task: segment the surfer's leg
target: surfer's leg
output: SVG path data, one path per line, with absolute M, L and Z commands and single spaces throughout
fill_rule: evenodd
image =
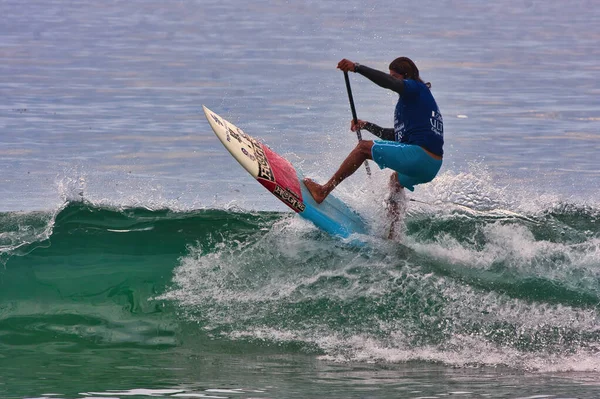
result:
M 390 228 L 388 236 L 388 239 L 394 239 L 396 234 L 398 231 L 398 227 L 401 220 L 401 216 L 405 210 L 405 202 L 406 200 L 404 187 L 400 183 L 398 179 L 398 172 L 394 172 L 390 177 L 389 186 L 390 190 L 389 197 L 387 202 L 388 216 L 390 223 Z
M 326 184 L 320 185 L 310 179 L 306 178 L 304 179 L 304 183 L 317 203 L 321 203 L 333 189 L 345 179 L 351 175 L 368 159 L 372 159 L 371 150 L 374 141 L 361 140 L 354 149 L 343 162 L 339 168 Z

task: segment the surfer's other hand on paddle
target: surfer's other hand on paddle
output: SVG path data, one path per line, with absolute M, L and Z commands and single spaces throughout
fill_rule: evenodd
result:
M 357 64 L 347 59 L 343 59 L 338 63 L 337 68 L 343 71 L 344 72 L 356 72 L 356 66 Z
M 351 120 L 351 130 L 352 132 L 356 132 L 358 130 L 364 129 L 364 128 L 367 123 L 368 122 L 359 119 L 355 121 L 353 120 Z

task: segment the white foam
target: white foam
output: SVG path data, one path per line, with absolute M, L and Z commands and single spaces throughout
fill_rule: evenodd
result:
M 447 172 L 418 192 L 428 203 L 411 203 L 408 215 L 413 218 L 423 216 L 425 220 L 475 218 L 473 237 L 453 237 L 450 232 L 435 234 L 426 239 L 417 236 L 404 238 L 404 243 L 417 252 L 401 251 L 395 244 L 373 241 L 372 252 L 347 250 L 334 239 L 329 239 L 309 223 L 295 216 L 281 219 L 255 241 L 218 243 L 209 251 L 200 246 L 192 247 L 177 269 L 174 278 L 176 287 L 160 298 L 178 301 L 188 318 L 203 321 L 204 328 L 227 332 L 229 338 L 301 343 L 317 347 L 324 352 L 323 358 L 336 361 L 401 362 L 416 360 L 460 366 L 483 365 L 545 371 L 600 370 L 592 337 L 600 334 L 598 311 L 564 304 L 555 304 L 513 297 L 495 288 L 496 282 L 509 286 L 531 277 L 546 281 L 555 281 L 575 290 L 582 288 L 596 293 L 600 239 L 592 237 L 583 243 L 559 243 L 538 239 L 534 233 L 537 219 L 522 214 L 520 196 L 508 196 L 504 188 L 496 187 L 493 178 L 475 167 L 463 175 Z M 332 300 L 350 309 L 355 301 L 383 302 L 392 315 L 363 314 L 341 326 L 313 317 L 279 324 L 288 310 L 317 299 Z M 348 202 L 381 231 L 385 231 L 382 215 L 387 175 L 380 174 L 363 183 L 356 198 L 356 185 L 339 186 L 336 195 Z M 422 336 L 423 343 L 415 344 L 415 336 Z M 535 349 L 521 349 L 528 341 Z M 459 201 L 461 208 L 447 201 Z M 395 302 L 401 311 L 393 312 Z

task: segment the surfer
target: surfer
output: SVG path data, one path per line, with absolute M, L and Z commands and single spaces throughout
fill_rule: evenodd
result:
M 360 140 L 332 177 L 323 186 L 308 178 L 304 178 L 304 183 L 317 203 L 321 203 L 334 188 L 351 175 L 368 159 L 373 160 L 381 169 L 388 168 L 394 170 L 390 182 L 392 199 L 403 192 L 403 188 L 413 191 L 415 185 L 430 182 L 436 176 L 442 165 L 443 151 L 443 119 L 435 100 L 430 91 L 431 85 L 420 78 L 418 69 L 414 62 L 406 57 L 399 57 L 389 64 L 389 74 L 346 59 L 341 60 L 336 67 L 343 71 L 359 73 L 381 87 L 396 92 L 399 96 L 394 113 L 394 128 L 383 128 L 373 123 L 361 120 L 351 122 L 351 131 L 365 129 L 381 139 L 373 141 L 369 140 Z M 397 203 L 392 202 L 392 214 L 397 208 Z

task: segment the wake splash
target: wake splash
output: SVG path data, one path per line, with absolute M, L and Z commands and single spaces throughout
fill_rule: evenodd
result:
M 224 207 L 197 209 L 93 203 L 81 198 L 81 178 L 64 185 L 72 198 L 56 211 L 0 213 L 0 248 L 4 267 L 0 269 L 0 329 L 5 350 L 51 350 L 58 341 L 70 348 L 127 347 L 173 348 L 184 342 L 225 345 L 242 342 L 313 354 L 335 361 L 390 362 L 425 361 L 460 366 L 482 365 L 546 371 L 599 370 L 599 334 L 600 206 L 582 201 L 566 201 L 517 190 L 511 197 L 480 170 L 471 175 L 446 173 L 410 197 L 399 243 L 381 239 L 386 227 L 380 216 L 385 213 L 381 187 L 387 177 L 375 174 L 363 187 L 340 186 L 338 195 L 361 213 L 373 227 L 369 245 L 359 249 L 331 237 L 291 213 L 255 211 Z
M 200 243 L 192 246 L 175 271 L 174 286 L 158 298 L 177 303 L 181 317 L 197 323 L 210 336 L 283 347 L 317 354 L 326 359 L 339 361 L 390 362 L 420 361 L 437 362 L 455 366 L 505 366 L 525 370 L 550 371 L 579 371 L 600 370 L 600 332 L 600 209 L 586 204 L 556 203 L 535 209 L 531 201 L 519 202 L 515 195 L 503 203 L 494 194 L 482 196 L 481 186 L 471 192 L 463 191 L 462 204 L 459 197 L 410 203 L 404 223 L 404 237 L 401 244 L 375 238 L 368 248 L 356 249 L 320 233 L 299 218 L 283 218 L 258 240 L 223 242 L 211 250 Z M 455 184 L 457 180 L 447 175 L 439 184 Z M 434 185 L 423 198 L 441 188 Z

